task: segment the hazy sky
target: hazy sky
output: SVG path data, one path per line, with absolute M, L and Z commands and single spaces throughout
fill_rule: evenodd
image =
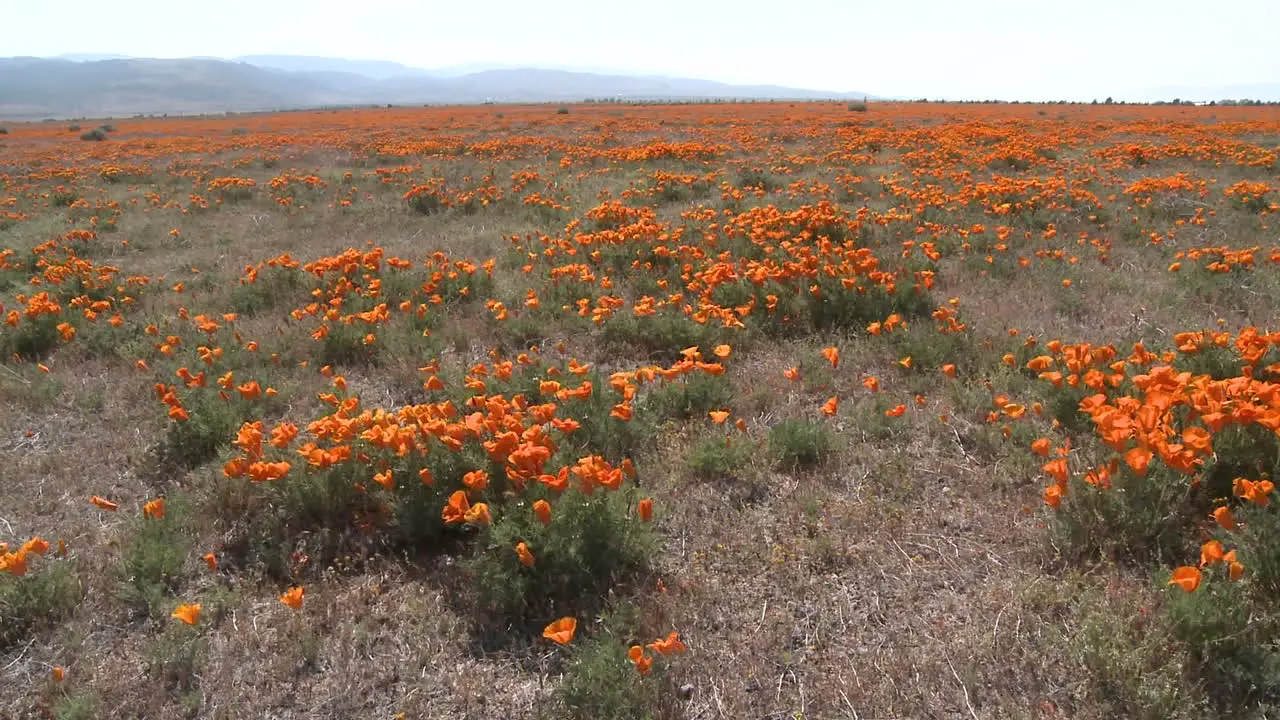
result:
M 613 68 L 743 83 L 768 83 L 836 91 L 861 91 L 897 97 L 1036 99 L 1081 99 L 1133 96 L 1144 89 L 1166 86 L 1217 86 L 1280 81 L 1280 0 L 968 0 L 642 0 L 633 3 L 614 0 L 496 0 L 441 2 L 427 0 L 222 0 L 207 3 L 166 0 L 46 0 L 0 0 L 5 28 L 0 54 L 49 56 L 64 53 L 117 53 L 143 57 L 232 56 L 247 54 L 297 54 L 392 60 L 415 66 L 437 67 L 479 62 Z

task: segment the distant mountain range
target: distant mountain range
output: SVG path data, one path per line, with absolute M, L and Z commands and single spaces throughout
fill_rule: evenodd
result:
M 56 58 L 0 58 L 0 118 L 20 119 L 129 116 L 139 114 L 188 114 L 382 104 L 439 104 L 569 102 L 605 98 L 628 100 L 762 99 L 808 100 L 865 98 L 864 92 L 843 93 L 765 85 L 735 85 L 703 80 L 583 71 L 579 69 L 513 68 L 490 65 L 471 65 L 427 70 L 391 62 L 281 55 L 256 55 L 231 59 L 209 58 L 155 59 L 78 53 Z

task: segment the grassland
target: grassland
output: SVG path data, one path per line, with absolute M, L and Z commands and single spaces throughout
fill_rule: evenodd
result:
M 100 143 L 53 124 L 9 124 L 0 136 L 0 569 L 0 717 L 809 718 L 1264 717 L 1280 708 L 1280 544 L 1270 485 L 1280 467 L 1280 165 L 1280 117 L 1273 108 L 883 104 L 855 113 L 842 104 L 431 108 L 115 122 Z M 547 627 L 562 617 L 577 621 L 571 640 Z

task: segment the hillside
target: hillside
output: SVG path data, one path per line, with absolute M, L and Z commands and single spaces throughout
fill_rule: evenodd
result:
M 0 59 L 0 117 L 16 119 L 147 114 L 269 110 L 342 105 L 389 104 L 456 104 L 490 102 L 569 102 L 592 98 L 675 100 L 714 98 L 771 99 L 821 99 L 864 96 L 775 86 L 742 86 L 692 79 L 611 75 L 543 69 L 492 69 L 450 77 L 393 63 L 284 56 L 250 56 L 234 62 L 212 59 L 109 59 L 77 62 L 65 59 L 19 58 Z

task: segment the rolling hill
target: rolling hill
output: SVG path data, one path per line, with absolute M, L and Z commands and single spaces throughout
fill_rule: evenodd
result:
M 746 86 L 691 79 L 591 73 L 537 68 L 429 71 L 388 62 L 288 56 L 247 56 L 236 60 L 115 58 L 83 60 L 21 57 L 0 59 L 0 117 L 15 119 L 71 117 L 103 117 L 142 114 L 182 114 L 379 104 L 440 104 L 540 102 L 568 102 L 607 97 L 628 100 L 753 99 L 783 99 L 806 100 L 864 97 L 864 93 L 840 93 L 766 85 Z

